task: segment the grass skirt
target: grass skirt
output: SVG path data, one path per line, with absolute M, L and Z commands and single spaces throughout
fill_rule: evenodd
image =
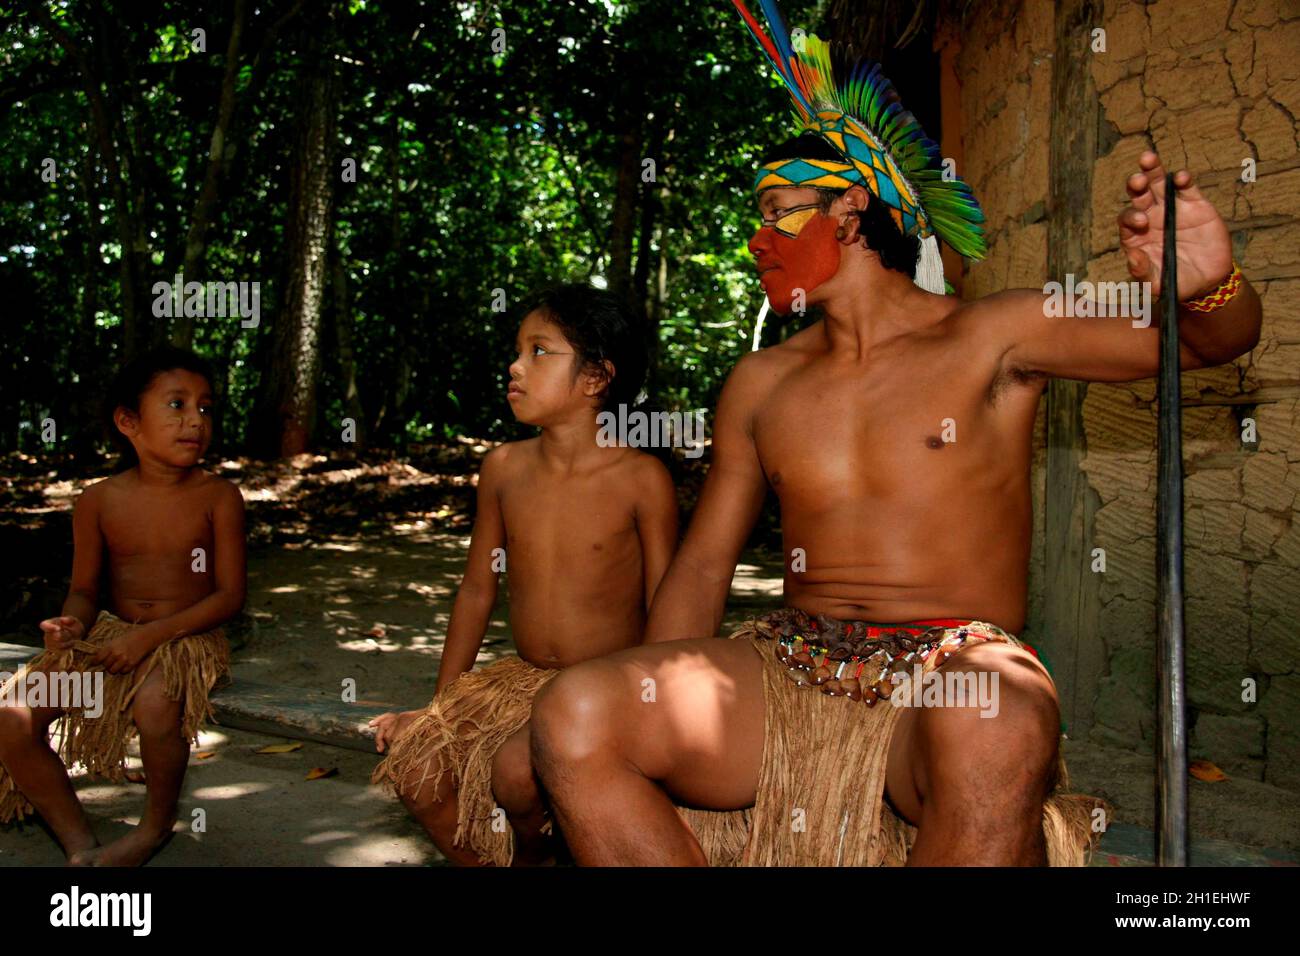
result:
M 430 780 L 435 790 L 449 773 L 458 798 L 458 820 L 453 844 L 468 847 L 485 862 L 508 867 L 514 855 L 514 834 L 503 813 L 494 815 L 497 806 L 491 787 L 493 758 L 503 743 L 529 721 L 535 695 L 560 672 L 556 669 L 539 669 L 512 654 L 482 669 L 466 672 L 441 691 L 418 717 L 411 721 L 375 770 L 370 781 L 399 796 L 414 797 Z M 551 830 L 548 820 L 544 832 Z
M 213 720 L 209 694 L 219 681 L 228 676 L 229 646 L 220 628 L 208 632 L 171 640 L 146 656 L 132 672 L 121 674 L 104 673 L 102 710 L 97 718 L 86 715 L 84 707 L 71 708 L 56 722 L 61 738 L 57 750 L 67 766 L 83 765 L 89 773 L 115 781 L 125 779 L 127 745 L 137 734 L 130 708 L 137 691 L 154 669 L 161 668 L 165 695 L 170 701 L 184 701 L 181 729 L 185 739 L 196 743 L 199 724 Z M 87 668 L 86 659 L 104 645 L 135 627 L 107 611 L 101 611 L 86 639 L 63 651 L 44 650 L 22 667 L 0 690 L 0 699 L 20 700 L 18 693 L 30 673 L 41 672 L 48 674 L 102 671 L 102 666 Z M 22 819 L 34 811 L 6 770 L 0 765 L 0 824 Z
M 748 641 L 764 661 L 765 743 L 755 806 L 749 809 L 726 812 L 677 808 L 694 832 L 712 866 L 903 866 L 918 831 L 894 813 L 883 799 L 887 760 L 893 731 L 903 710 L 884 701 L 872 706 L 792 684 L 774 650 L 775 642 L 763 633 L 760 619 L 733 632 L 731 639 Z M 1099 836 L 1092 828 L 1093 809 L 1104 804 L 1095 798 L 1069 793 L 1063 754 L 1059 757 L 1055 787 L 1044 806 L 1043 823 L 1049 866 L 1085 866 Z M 1021 645 L 1001 631 L 991 639 Z M 927 673 L 940 663 L 936 654 L 925 667 Z

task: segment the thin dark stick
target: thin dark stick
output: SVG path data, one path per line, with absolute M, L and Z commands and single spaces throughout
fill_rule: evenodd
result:
M 1172 174 L 1165 176 L 1165 212 L 1158 384 L 1157 543 L 1157 658 L 1159 752 L 1157 764 L 1157 864 L 1161 866 L 1187 866 L 1187 774 L 1185 694 L 1183 564 L 1183 472 L 1181 450 L 1180 359 L 1178 324 L 1175 188 Z

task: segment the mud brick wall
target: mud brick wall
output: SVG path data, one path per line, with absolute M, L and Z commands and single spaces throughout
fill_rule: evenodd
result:
M 1058 46 L 1080 8 L 1105 32 L 1106 51 L 1091 54 L 1082 77 L 1096 110 L 1073 120 L 1096 123 L 1095 153 L 1080 180 L 1091 217 L 1085 265 L 1087 280 L 1128 280 L 1114 220 L 1127 201 L 1123 183 L 1143 148 L 1155 147 L 1169 169 L 1188 167 L 1228 223 L 1237 260 L 1263 299 L 1265 315 L 1260 345 L 1230 365 L 1183 375 L 1188 688 L 1192 756 L 1208 758 L 1232 774 L 1300 789 L 1300 453 L 1300 15 L 1297 0 L 1098 0 L 1094 3 L 997 0 L 974 9 L 947 40 L 960 46 L 952 60 L 960 95 L 960 173 L 971 183 L 988 217 L 991 254 L 966 272 L 962 294 L 973 297 L 1009 287 L 1041 287 L 1047 276 L 1053 205 L 1049 174 Z M 1073 503 L 1084 555 L 1103 547 L 1107 571 L 1080 575 L 1075 643 L 1043 632 L 1053 613 L 1044 531 L 1048 510 L 1073 507 L 1047 479 L 1046 406 L 1036 428 L 1033 478 L 1035 522 L 1027 638 L 1058 649 L 1057 681 L 1070 684 L 1070 735 L 1145 752 L 1152 750 L 1155 719 L 1155 385 L 1154 380 L 1121 385 L 1089 384 L 1083 394 L 1076 458 L 1084 489 Z M 1257 685 L 1257 701 L 1242 702 L 1242 682 L 1249 677 Z M 1244 160 L 1253 160 L 1255 182 L 1242 182 Z M 1257 441 L 1243 442 L 1243 429 L 1252 421 Z M 944 125 L 945 155 L 955 131 Z
M 1053 10 L 1051 2 L 1023 3 L 1000 0 L 961 25 L 959 40 L 950 32 L 943 39 L 960 45 L 955 64 L 961 104 L 959 112 L 961 157 L 958 173 L 970 184 L 986 215 L 989 257 L 970 268 L 963 284 L 963 295 L 972 298 L 1014 287 L 1041 287 L 1047 280 L 1047 210 L 1053 31 Z M 1033 467 L 1034 535 L 1030 562 L 1029 617 L 1024 637 L 1032 643 L 1042 630 L 1045 454 L 1045 408 L 1041 406 L 1035 430 Z M 943 154 L 955 153 L 948 129 L 944 131 Z

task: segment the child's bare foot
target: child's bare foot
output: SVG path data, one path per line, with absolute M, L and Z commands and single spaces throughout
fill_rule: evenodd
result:
M 70 867 L 87 866 L 93 866 L 94 854 L 102 847 L 96 842 L 87 846 L 68 852 L 67 856 L 66 865 Z
M 138 825 L 126 835 L 104 846 L 98 847 L 77 855 L 82 861 L 72 865 L 85 865 L 99 867 L 135 867 L 143 865 L 172 835 L 171 827 L 161 830 L 146 829 Z

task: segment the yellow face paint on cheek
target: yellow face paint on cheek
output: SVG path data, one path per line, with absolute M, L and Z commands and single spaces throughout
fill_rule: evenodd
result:
M 778 232 L 791 238 L 796 237 L 803 229 L 820 211 L 816 208 L 804 208 L 786 215 L 776 220 L 772 227 Z

